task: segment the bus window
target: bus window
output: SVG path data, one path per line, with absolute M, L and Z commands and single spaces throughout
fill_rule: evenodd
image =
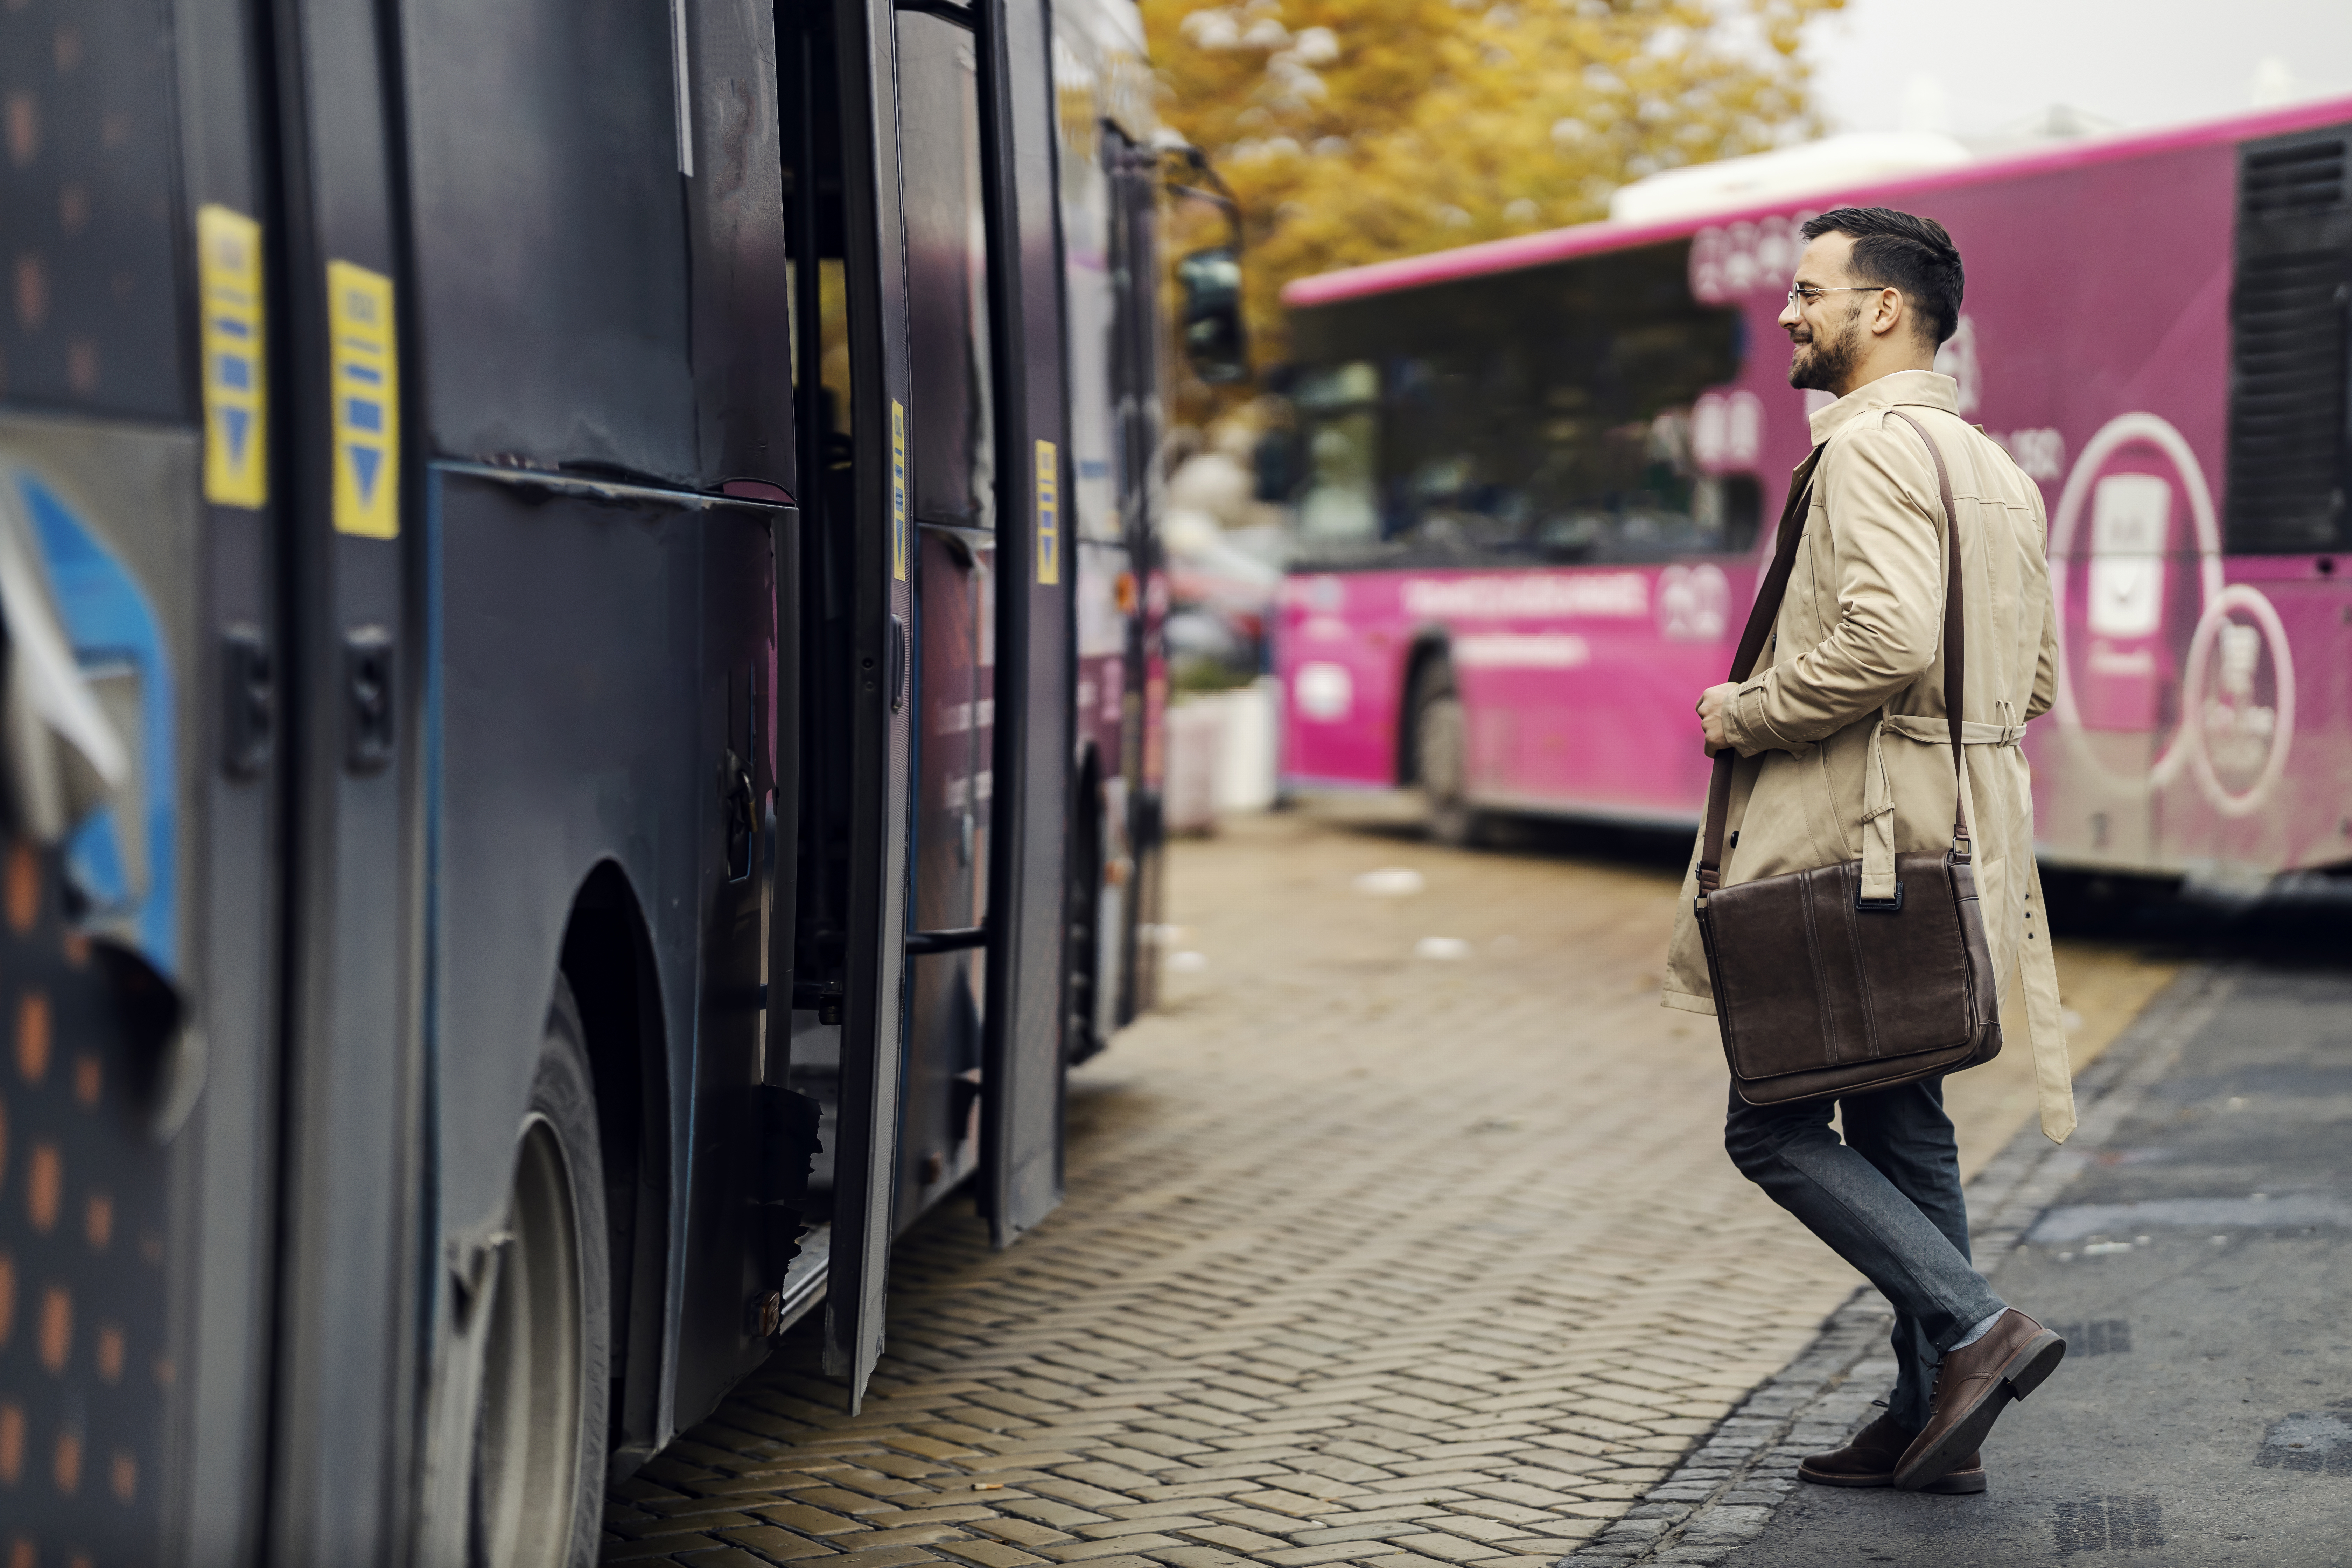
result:
M 985 297 L 986 257 L 982 203 L 976 68 L 971 32 L 953 22 L 908 10 L 898 16 L 903 206 L 908 279 L 909 350 L 918 378 L 908 435 L 913 513 L 921 521 L 982 528 L 993 527 L 992 425 L 989 393 L 990 363 Z
M 1379 535 L 1377 485 L 1379 377 L 1370 363 L 1358 362 L 1305 373 L 1296 382 L 1292 397 L 1305 432 L 1306 478 L 1298 506 L 1298 530 L 1304 538 L 1320 544 L 1349 544 L 1373 542 Z
M 2347 371 L 2352 371 L 2352 317 L 2345 304 L 2352 285 L 2352 183 L 2346 178 L 2352 137 L 2338 128 L 2247 144 L 2241 156 L 2236 236 L 2237 268 L 2230 306 L 2231 363 L 2228 465 L 2228 544 L 2231 553 L 2288 553 L 2342 550 L 2352 544 L 2352 443 L 2347 440 Z
M 818 261 L 818 360 L 821 392 L 822 426 L 828 437 L 837 437 L 843 445 L 841 461 L 848 461 L 845 443 L 852 435 L 852 371 L 844 262 L 837 257 L 826 257 Z
M 1738 379 L 1746 346 L 1738 310 L 1694 301 L 1687 288 L 1686 241 L 1328 305 L 1298 318 L 1297 343 L 1309 365 L 1294 394 L 1307 434 L 1307 475 L 1298 501 L 1301 542 L 1309 547 L 1377 542 L 1379 554 L 1465 564 L 1648 561 L 1743 550 L 1754 542 L 1759 495 L 1753 474 L 1731 468 L 1722 442 L 1694 442 L 1694 413 L 1705 394 Z M 1349 379 L 1378 380 L 1379 414 L 1319 410 Z M 1738 444 L 1752 464 L 1756 442 Z

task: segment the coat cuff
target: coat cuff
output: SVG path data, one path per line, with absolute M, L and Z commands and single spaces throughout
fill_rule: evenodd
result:
M 1672 989 L 1662 991 L 1661 1005 L 1668 1008 L 1700 1014 L 1712 1016 L 1717 1013 L 1716 1005 L 1711 998 Z
M 1734 749 L 1742 756 L 1751 756 L 1782 745 L 1770 732 L 1764 717 L 1767 680 L 1759 678 L 1737 690 L 1726 708 L 1724 718 L 1726 734 Z

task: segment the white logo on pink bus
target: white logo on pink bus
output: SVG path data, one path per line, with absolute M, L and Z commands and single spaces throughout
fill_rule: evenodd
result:
M 1762 402 L 1754 393 L 1742 389 L 1727 395 L 1712 392 L 1700 395 L 1692 411 L 1690 431 L 1692 458 L 1702 470 L 1711 473 L 1727 469 L 1741 471 L 1752 469 L 1760 458 L 1764 445 L 1764 410 Z
M 1458 668 L 1502 669 L 1507 668 L 1562 669 L 1581 668 L 1591 661 L 1591 648 L 1585 638 L 1573 634 L 1559 633 L 1527 634 L 1486 633 L 1456 637 L 1450 645 L 1451 662 Z
M 1704 227 L 1694 237 L 1688 265 L 1688 282 L 1695 299 L 1712 304 L 1762 289 L 1772 292 L 1785 291 L 1802 248 L 1801 226 L 1813 214 L 1802 212 L 1789 217 L 1775 216 L 1754 221 Z
M 1407 580 L 1399 590 L 1403 612 L 1417 618 L 1443 621 L 1566 618 L 1645 618 L 1649 613 L 1649 581 L 1640 572 L 1565 572 L 1561 573 L 1471 576 L 1445 579 L 1420 578 Z
M 2131 413 L 2112 420 L 2086 445 L 2067 480 L 2052 523 L 2049 553 L 2055 601 L 2064 621 L 2054 717 L 2078 764 L 2126 795 L 2159 792 L 2187 772 L 2209 803 L 2224 816 L 2248 816 L 2263 807 L 2283 775 L 2293 742 L 2295 702 L 2294 667 L 2284 624 L 2268 598 L 2249 584 L 2224 584 L 2220 531 L 2212 497 L 2194 451 L 2173 426 L 2152 413 Z M 2088 738 L 2093 731 L 2143 734 L 2162 744 L 2145 773 L 2117 773 Z M 2078 629 L 2069 582 L 2078 560 L 2086 567 Z M 2192 563 L 2193 580 L 2177 590 L 2169 574 L 2184 555 Z M 2176 538 L 2175 497 L 2187 502 L 2188 538 Z M 2078 558 L 2074 543 L 2086 509 L 2090 521 L 2088 549 Z M 2179 714 L 2168 734 L 2158 736 L 2168 710 Z M 2177 676 L 2179 702 L 2165 701 Z M 2194 608 L 2182 602 L 2193 586 Z
M 1731 596 L 1728 582 L 1722 571 L 1709 562 L 1692 566 L 1670 564 L 1660 574 L 1658 595 L 1659 624 L 1662 635 L 1668 640 L 1709 642 L 1722 639 L 1728 624 Z

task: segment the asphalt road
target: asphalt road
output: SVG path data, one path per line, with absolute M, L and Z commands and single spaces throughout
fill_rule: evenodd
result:
M 2278 1568 L 2352 1563 L 2352 973 L 2255 967 L 1992 1277 L 2003 1298 L 2066 1334 L 2070 1352 L 2058 1373 L 2027 1402 L 2011 1406 L 1986 1447 L 1990 1492 L 1970 1498 L 1797 1487 L 1760 1534 L 1725 1561 L 1735 1568 L 1808 1568 L 1856 1563 L 2013 1568 L 2083 1558 L 2084 1568 L 2189 1568 L 2240 1563 Z

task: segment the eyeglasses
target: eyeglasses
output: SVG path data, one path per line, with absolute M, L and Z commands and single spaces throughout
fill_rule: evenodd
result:
M 1810 305 L 1829 293 L 1846 291 L 1880 291 L 1886 286 L 1875 285 L 1832 289 L 1824 289 L 1805 284 L 1790 288 L 1786 297 L 1790 306 Z

